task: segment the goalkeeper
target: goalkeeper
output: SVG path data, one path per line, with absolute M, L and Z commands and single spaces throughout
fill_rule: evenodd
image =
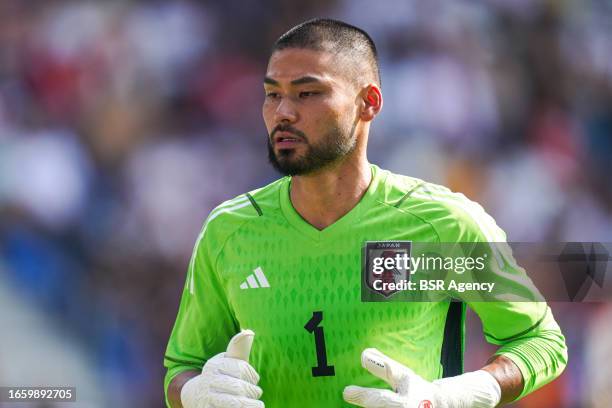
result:
M 407 241 L 429 243 L 460 242 L 506 242 L 505 234 L 479 205 L 443 187 L 386 171 L 368 162 L 366 152 L 370 126 L 383 104 L 376 49 L 369 35 L 362 30 L 336 20 L 315 19 L 298 25 L 280 37 L 274 45 L 264 80 L 263 118 L 268 132 L 269 160 L 285 177 L 266 186 L 223 203 L 211 212 L 196 241 L 176 321 L 164 356 L 166 403 L 173 408 L 240 407 L 316 407 L 491 408 L 523 397 L 559 376 L 568 361 L 565 339 L 545 302 L 451 302 L 449 298 L 434 302 L 361 302 L 363 246 L 374 241 L 389 249 Z M 481 319 L 486 340 L 500 347 L 482 369 L 463 373 L 464 322 L 465 308 L 470 306 Z M 496 288 L 510 288 L 529 280 L 509 253 L 487 257 L 487 269 L 496 274 Z M 522 289 L 537 296 L 536 289 L 528 284 Z

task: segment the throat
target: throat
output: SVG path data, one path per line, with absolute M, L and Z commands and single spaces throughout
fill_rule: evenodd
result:
M 321 231 L 338 221 L 356 207 L 367 190 L 372 178 L 371 171 L 368 166 L 366 173 L 358 172 L 348 175 L 334 174 L 323 178 L 319 175 L 317 178 L 293 177 L 290 190 L 290 197 L 293 207 L 304 220 L 318 230 Z

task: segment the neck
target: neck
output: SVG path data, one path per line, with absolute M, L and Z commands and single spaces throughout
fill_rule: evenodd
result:
M 371 170 L 366 158 L 364 157 L 358 160 L 346 160 L 341 163 L 319 171 L 313 174 L 297 176 L 292 177 L 290 196 L 294 208 L 305 220 L 316 228 L 321 230 L 332 224 L 354 208 L 368 188 L 372 178 Z

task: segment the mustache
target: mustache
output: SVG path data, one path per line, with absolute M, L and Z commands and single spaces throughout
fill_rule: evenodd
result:
M 270 139 L 273 140 L 275 133 L 279 131 L 284 132 L 292 133 L 293 134 L 304 140 L 308 140 L 305 134 L 299 130 L 289 125 L 278 124 L 273 130 L 270 136 Z

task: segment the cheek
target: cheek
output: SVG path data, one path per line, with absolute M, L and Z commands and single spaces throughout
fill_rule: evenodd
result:
M 320 126 L 325 124 L 338 123 L 342 122 L 346 115 L 346 106 L 340 103 L 341 101 L 330 99 L 321 104 L 315 108 L 316 112 L 313 113 L 313 117 L 317 118 L 314 124 Z
M 329 112 L 333 113 L 334 120 L 339 124 L 343 124 L 347 122 L 347 121 L 351 123 L 353 122 L 357 114 L 357 108 L 353 100 L 344 95 L 338 95 L 335 99 L 330 101 L 329 108 L 328 106 Z
M 274 112 L 272 108 L 271 108 L 269 104 L 264 103 L 262 109 L 262 115 L 266 128 L 267 128 L 269 132 L 274 125 L 273 122 L 273 116 Z
M 333 123 L 338 128 L 343 129 L 353 123 L 354 119 L 354 115 L 355 113 L 353 109 L 345 106 L 333 111 L 333 114 L 329 116 L 329 123 Z

